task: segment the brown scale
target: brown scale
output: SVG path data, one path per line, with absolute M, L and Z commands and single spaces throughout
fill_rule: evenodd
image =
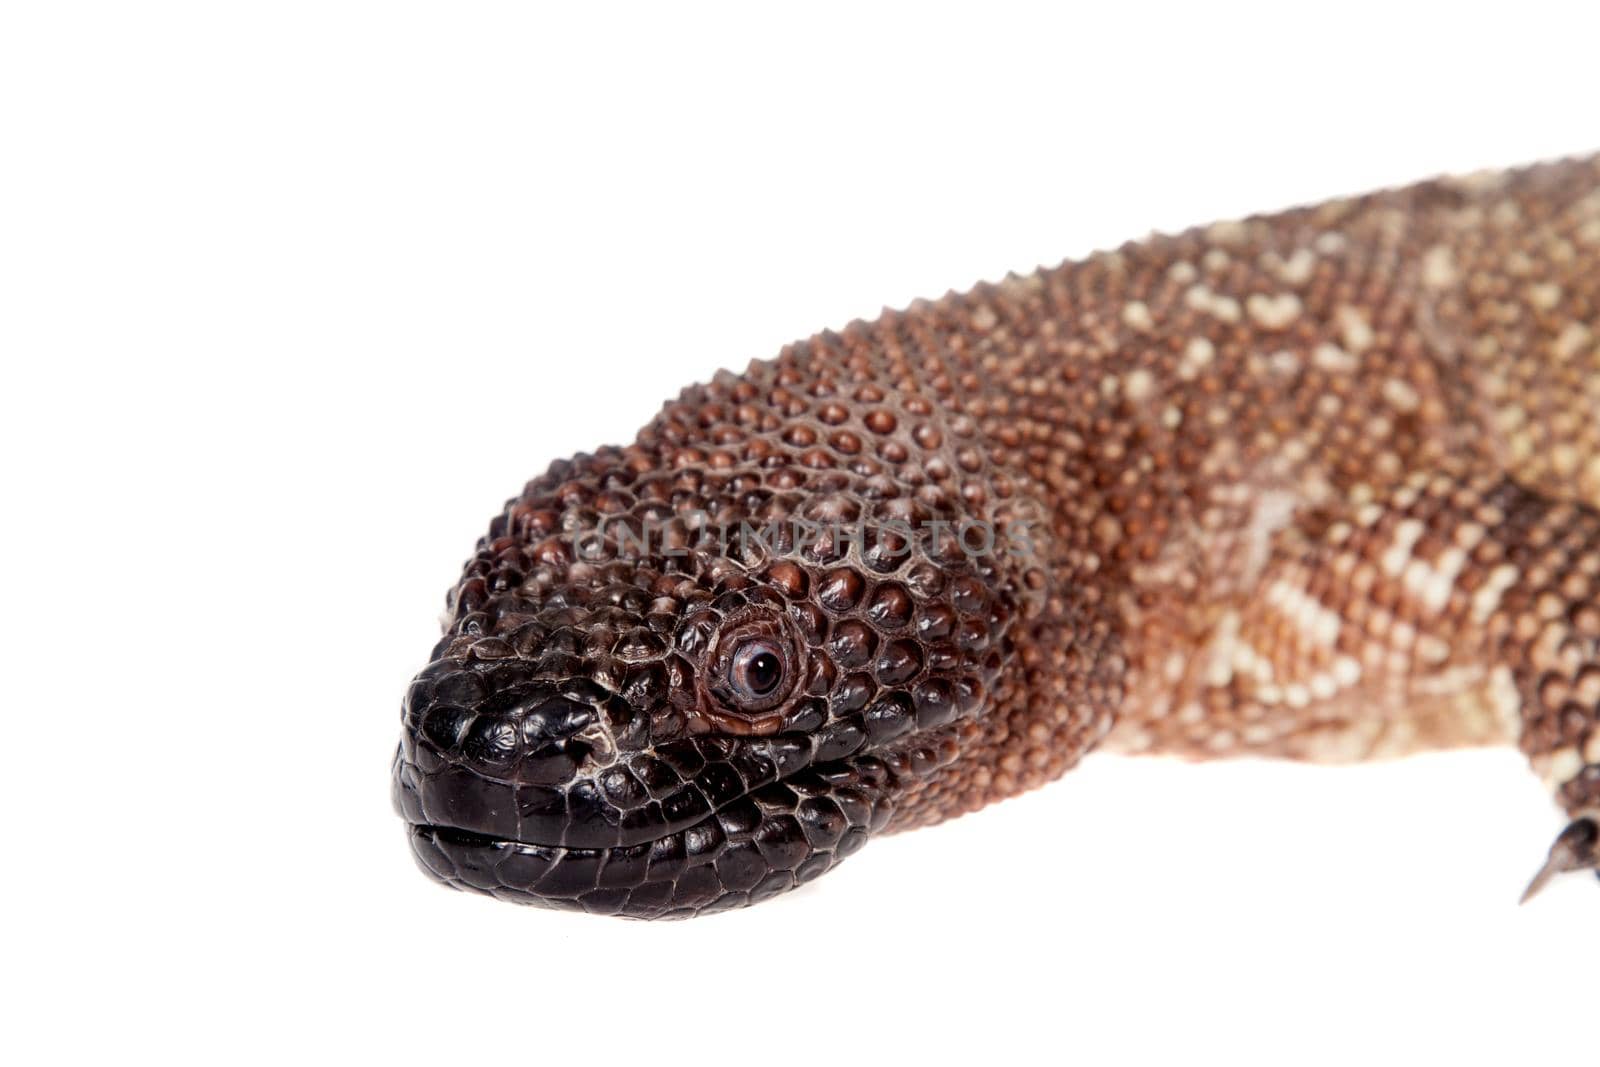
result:
M 1421 185 L 1159 238 L 826 333 L 681 394 L 628 446 L 557 464 L 506 506 L 452 594 L 445 636 L 408 695 L 395 790 L 421 864 L 442 881 L 520 901 L 643 917 L 688 915 L 758 901 L 822 873 L 877 832 L 927 825 L 1050 781 L 1094 747 L 1208 757 L 1244 752 L 1334 762 L 1466 744 L 1519 743 L 1572 819 L 1530 892 L 1558 871 L 1595 866 L 1600 785 L 1600 159 Z M 761 525 L 786 531 L 751 544 L 728 534 Z

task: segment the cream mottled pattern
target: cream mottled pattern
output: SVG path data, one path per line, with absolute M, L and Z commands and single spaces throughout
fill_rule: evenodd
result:
M 1093 532 L 1093 569 L 1111 601 L 1128 666 L 1106 749 L 1203 757 L 1243 753 L 1343 762 L 1448 746 L 1519 743 L 1574 819 L 1600 807 L 1600 299 L 1600 161 L 1590 159 L 1442 181 L 1159 238 L 954 300 L 995 354 L 984 370 L 1013 384 L 1009 396 L 966 401 L 964 410 L 991 413 L 1001 440 L 1019 442 L 1007 462 L 1029 469 L 1062 502 L 1059 523 Z M 1059 767 L 1012 736 L 1023 757 L 1002 788 L 1031 786 Z
M 1147 540 L 1122 547 L 1130 583 L 1123 596 L 1129 688 L 1106 746 L 1126 752 L 1173 752 L 1197 758 L 1240 751 L 1335 762 L 1458 745 L 1518 743 L 1575 819 L 1600 808 L 1600 520 L 1600 169 L 1593 159 L 1445 181 L 1162 239 L 1064 269 L 1115 284 L 1137 274 L 1161 278 L 1160 295 L 1141 293 L 1138 332 L 1114 343 L 1148 380 L 1171 383 L 1159 424 L 1132 465 L 1122 498 L 1150 500 Z M 1149 473 L 1188 467 L 1203 473 L 1160 507 Z M 1113 507 L 1114 498 L 1094 493 L 1086 507 Z

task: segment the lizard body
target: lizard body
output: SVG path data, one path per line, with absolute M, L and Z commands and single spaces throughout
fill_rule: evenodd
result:
M 680 395 L 630 444 L 559 462 L 505 506 L 451 595 L 445 635 L 407 694 L 394 794 L 421 865 L 441 880 L 510 899 L 644 917 L 689 915 L 759 900 L 821 874 L 877 833 L 931 824 L 1054 779 L 1094 747 L 1201 758 L 1246 753 L 1335 762 L 1462 745 L 1519 743 L 1570 818 L 1534 888 L 1559 870 L 1595 867 L 1600 783 L 1600 157 L 1419 185 L 1161 237 L 828 332 Z

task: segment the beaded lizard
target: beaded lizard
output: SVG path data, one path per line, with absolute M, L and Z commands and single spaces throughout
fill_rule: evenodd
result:
M 827 332 L 680 394 L 631 443 L 554 463 L 495 518 L 449 598 L 444 636 L 406 694 L 393 794 L 420 866 L 443 882 L 511 900 L 636 917 L 687 916 L 759 901 L 820 875 L 876 834 L 931 824 L 1053 780 L 1093 749 L 1207 758 L 1240 753 L 1341 762 L 1461 745 L 1518 743 L 1570 818 L 1528 894 L 1562 871 L 1596 868 L 1600 784 L 1600 156 L 1412 186 L 1148 240 Z

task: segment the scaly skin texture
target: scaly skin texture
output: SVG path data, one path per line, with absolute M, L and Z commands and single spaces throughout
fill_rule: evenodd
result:
M 394 794 L 420 864 L 444 882 L 514 900 L 640 917 L 686 916 L 760 900 L 821 874 L 877 833 L 931 824 L 1053 780 L 1094 747 L 1204 757 L 1243 753 L 1340 762 L 1457 745 L 1519 743 L 1571 819 L 1540 876 L 1595 866 L 1600 773 L 1600 157 L 1416 186 L 1152 240 L 826 333 L 681 394 L 630 445 L 555 463 L 495 519 L 451 597 L 445 635 L 407 694 Z

